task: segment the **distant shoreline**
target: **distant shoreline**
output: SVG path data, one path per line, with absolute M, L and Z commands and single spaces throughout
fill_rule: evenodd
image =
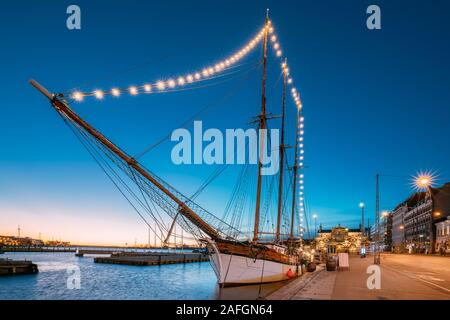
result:
M 175 248 L 173 247 L 169 248 L 165 247 L 131 247 L 117 246 L 95 245 L 81 245 L 59 246 L 0 246 L 0 253 L 9 252 L 75 252 L 79 248 L 89 248 L 110 249 L 133 250 L 166 250 L 170 249 L 185 250 L 190 250 L 201 249 L 200 247 L 188 246 L 179 247 Z

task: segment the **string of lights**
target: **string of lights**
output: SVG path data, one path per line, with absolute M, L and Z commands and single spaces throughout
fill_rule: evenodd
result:
M 114 97 L 118 97 L 125 93 L 134 96 L 139 94 L 164 93 L 186 89 L 189 84 L 191 88 L 200 82 L 205 81 L 209 81 L 221 76 L 231 75 L 232 71 L 240 66 L 239 62 L 257 47 L 257 46 L 264 38 L 266 30 L 268 32 L 271 46 L 275 54 L 280 60 L 281 70 L 288 76 L 287 83 L 293 100 L 298 109 L 298 124 L 297 128 L 298 141 L 296 141 L 299 153 L 296 157 L 296 165 L 298 169 L 299 201 L 300 238 L 303 239 L 305 229 L 303 224 L 305 211 L 304 184 L 304 118 L 302 115 L 302 104 L 299 92 L 295 86 L 289 68 L 286 57 L 281 48 L 278 36 L 276 35 L 271 21 L 269 20 L 267 25 L 262 28 L 259 32 L 238 51 L 224 59 L 214 64 L 183 75 L 168 77 L 164 79 L 126 88 L 115 87 L 107 91 L 97 89 L 89 92 L 77 91 L 71 93 L 71 97 L 74 101 L 81 102 L 87 97 L 93 97 L 100 100 L 109 95 Z
M 131 86 L 127 88 L 120 88 L 116 87 L 106 91 L 98 89 L 90 92 L 76 91 L 70 94 L 72 99 L 78 102 L 83 101 L 85 97 L 94 97 L 97 99 L 102 100 L 108 95 L 115 97 L 119 97 L 122 93 L 127 93 L 133 96 L 143 93 L 147 94 L 152 93 L 164 93 L 173 91 L 177 88 L 203 81 L 215 79 L 220 75 L 226 75 L 233 69 L 239 66 L 239 62 L 257 47 L 257 45 L 263 40 L 265 26 L 261 31 L 240 49 L 235 53 L 220 61 L 214 64 L 183 75 L 173 76 L 163 80 L 159 80 L 143 84 L 139 86 Z
M 304 186 L 304 122 L 304 118 L 302 115 L 302 104 L 299 92 L 295 86 L 293 79 L 290 73 L 289 67 L 287 62 L 287 58 L 283 52 L 278 37 L 275 33 L 273 25 L 269 23 L 270 44 L 275 54 L 280 60 L 281 69 L 288 77 L 287 83 L 289 86 L 290 92 L 293 100 L 298 109 L 298 122 L 297 131 L 298 141 L 296 141 L 299 153 L 296 159 L 296 163 L 298 170 L 299 198 L 298 202 L 299 210 L 299 217 L 300 239 L 303 239 L 305 230 L 304 225 L 305 209 Z

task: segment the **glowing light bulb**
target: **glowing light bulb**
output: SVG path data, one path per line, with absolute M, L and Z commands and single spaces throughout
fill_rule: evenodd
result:
M 289 78 L 288 80 L 288 84 L 291 84 L 293 82 L 292 78 Z
M 104 92 L 101 90 L 98 90 L 94 91 L 94 94 L 96 98 L 100 100 L 104 98 Z
M 167 82 L 167 84 L 170 88 L 174 88 L 176 85 L 175 81 L 173 79 L 169 79 Z
M 195 73 L 194 77 L 196 81 L 197 80 L 200 80 L 201 78 L 201 77 L 200 73 Z
M 205 68 L 202 72 L 202 74 L 204 77 L 208 77 L 209 75 L 209 71 L 206 69 Z
M 278 39 L 277 38 L 274 34 L 271 38 L 271 41 L 274 42 Z
M 178 80 L 178 84 L 182 86 L 183 85 L 185 84 L 185 79 L 183 77 L 179 77 Z
M 165 88 L 165 83 L 162 81 L 158 81 L 156 85 L 159 90 L 164 90 Z
M 275 43 L 273 47 L 274 47 L 275 50 L 278 50 L 280 46 L 279 43 Z
M 138 91 L 137 87 L 133 86 L 129 88 L 129 93 L 132 95 L 137 95 L 138 93 Z
M 145 84 L 144 87 L 144 91 L 147 92 L 151 92 L 152 87 L 151 86 L 150 84 Z
M 194 77 L 192 75 L 188 75 L 186 78 L 188 82 L 188 83 L 192 83 L 194 81 Z
M 282 51 L 280 50 L 279 49 L 276 53 L 276 54 L 278 57 L 282 56 Z
M 84 97 L 84 94 L 81 92 L 75 92 L 72 94 L 72 98 L 77 101 L 79 102 L 83 101 Z
M 120 90 L 116 88 L 114 88 L 111 90 L 111 94 L 115 97 L 121 96 L 120 95 Z

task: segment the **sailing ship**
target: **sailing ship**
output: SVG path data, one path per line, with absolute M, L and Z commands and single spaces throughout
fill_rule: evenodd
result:
M 285 144 L 285 125 L 286 93 L 288 82 L 287 64 L 285 62 L 283 72 L 283 93 L 281 123 L 280 168 L 278 191 L 277 224 L 273 239 L 267 239 L 261 236 L 260 226 L 262 175 L 262 155 L 259 157 L 253 239 L 242 239 L 242 231 L 204 209 L 191 198 L 184 195 L 144 166 L 112 142 L 78 115 L 70 106 L 64 95 L 51 93 L 35 80 L 30 80 L 31 85 L 47 97 L 56 111 L 71 128 L 89 152 L 105 172 L 112 168 L 102 160 L 106 158 L 116 165 L 137 187 L 142 196 L 138 204 L 151 211 L 149 202 L 153 203 L 164 210 L 172 220 L 165 242 L 169 239 L 174 227 L 178 225 L 206 247 L 219 284 L 225 286 L 268 283 L 286 280 L 300 275 L 302 254 L 301 237 L 296 237 L 295 221 L 297 213 L 297 176 L 299 153 L 297 142 L 295 146 L 295 158 L 292 177 L 292 201 L 289 236 L 283 238 L 281 234 L 283 204 L 283 180 Z M 263 68 L 261 112 L 257 118 L 259 129 L 267 128 L 268 115 L 266 111 L 266 83 L 267 51 L 270 22 L 267 14 L 262 36 L 263 44 L 262 64 Z M 114 172 L 108 176 L 118 184 L 124 181 L 115 179 Z M 300 111 L 300 106 L 297 110 L 297 127 L 299 127 Z M 263 142 L 260 141 L 259 153 L 263 152 Z M 299 138 L 299 130 L 296 130 L 296 143 Z

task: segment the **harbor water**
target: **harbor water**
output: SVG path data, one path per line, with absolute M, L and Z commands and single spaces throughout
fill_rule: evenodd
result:
M 100 264 L 94 263 L 92 256 L 76 257 L 74 253 L 69 252 L 53 253 L 31 253 L 7 252 L 1 256 L 2 259 L 29 260 L 38 265 L 39 273 L 32 275 L 25 275 L 0 277 L 0 300 L 148 300 L 199 300 L 222 299 L 255 299 L 279 288 L 282 284 L 259 286 L 251 286 L 220 289 L 213 270 L 208 262 L 164 265 L 160 266 L 136 266 Z M 73 278 L 79 269 L 79 288 L 73 285 Z

